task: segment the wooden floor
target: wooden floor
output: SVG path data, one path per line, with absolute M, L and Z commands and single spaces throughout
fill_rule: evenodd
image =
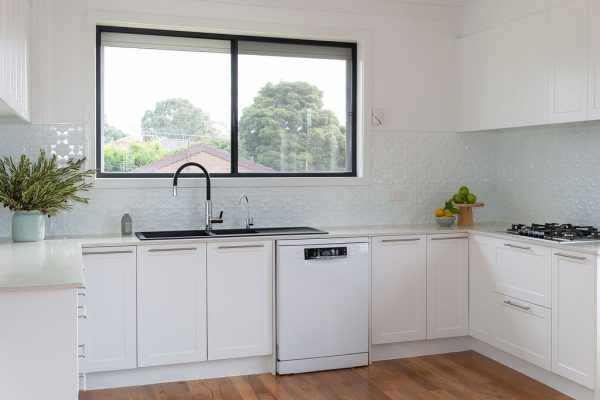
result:
M 277 377 L 267 374 L 172 383 L 82 392 L 78 400 L 246 400 L 390 400 L 446 399 L 457 400 L 504 399 L 530 399 L 549 400 L 570 398 L 546 386 L 473 351 L 377 362 L 368 367 Z

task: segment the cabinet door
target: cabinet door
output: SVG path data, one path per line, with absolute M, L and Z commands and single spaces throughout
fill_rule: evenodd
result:
M 273 241 L 259 241 L 257 242 L 230 242 L 209 244 L 207 251 L 208 319 L 208 359 L 212 360 L 272 354 L 273 349 L 272 345 L 273 273 Z
M 372 238 L 372 344 L 379 344 L 426 339 L 427 292 L 426 243 L 426 236 L 402 236 L 398 237 Z
M 206 244 L 188 244 L 186 245 L 158 245 L 138 248 L 138 291 L 137 295 L 138 327 L 138 363 L 139 367 L 201 361 L 205 361 L 207 357 L 206 314 Z
M 587 56 L 588 52 L 587 5 L 587 0 L 572 0 L 549 10 L 550 82 L 549 81 L 550 97 L 549 122 L 554 123 L 587 120 L 587 75 L 588 71 Z
M 588 20 L 589 30 L 589 47 L 588 100 L 588 120 L 600 119 L 600 0 L 589 0 L 589 16 Z
M 550 309 L 507 296 L 496 294 L 494 307 L 495 329 L 494 345 L 499 348 L 513 355 L 545 369 L 550 370 L 551 366 L 551 313 Z
M 136 247 L 104 247 L 100 248 L 85 248 L 83 254 L 85 288 L 78 293 L 80 312 L 79 324 L 80 352 L 84 357 L 80 359 L 80 372 L 85 373 L 133 368 L 137 366 L 136 353 Z
M 468 335 L 468 238 L 463 235 L 448 235 L 428 235 L 427 246 L 427 339 L 432 339 Z
M 595 256 L 555 250 L 552 261 L 553 297 L 552 306 L 552 371 L 589 388 L 594 388 L 595 354 L 596 292 L 595 288 L 596 278 L 596 269 Z
M 483 101 L 484 113 L 483 129 L 495 129 L 515 126 L 516 114 L 515 100 L 516 82 L 515 23 L 508 23 L 486 31 L 484 63 L 479 66 L 485 70 L 484 85 L 480 88 Z
M 521 19 L 515 22 L 516 38 L 516 72 L 517 76 L 516 93 L 516 105 L 517 109 L 516 122 L 517 126 L 548 124 L 549 84 L 548 29 L 548 11 L 544 11 Z
M 493 281 L 493 277 L 495 254 L 495 239 L 483 236 L 475 235 L 470 235 L 469 242 L 469 335 L 488 343 L 492 344 L 494 333 L 494 321 L 493 312 L 494 306 Z
M 465 131 L 481 129 L 484 121 L 483 117 L 485 109 L 484 94 L 483 88 L 485 84 L 486 73 L 483 67 L 485 52 L 485 33 L 478 33 L 459 39 L 458 43 L 460 64 L 459 107 L 459 120 L 458 122 L 459 130 Z

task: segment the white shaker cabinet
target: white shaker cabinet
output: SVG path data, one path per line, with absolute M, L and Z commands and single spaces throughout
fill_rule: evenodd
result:
M 518 20 L 515 23 L 516 51 L 516 126 L 539 125 L 548 123 L 549 101 L 549 75 L 548 34 L 548 10 L 528 16 Z
M 600 119 L 600 0 L 589 0 L 588 4 L 589 14 L 588 22 L 589 30 L 589 53 L 588 90 L 588 120 L 595 120 Z
M 139 367 L 202 361 L 207 360 L 206 291 L 206 243 L 192 243 L 191 244 L 139 246 L 138 251 L 137 299 L 138 331 L 138 363 Z
M 273 241 L 249 241 L 247 242 L 232 242 L 210 243 L 207 247 L 207 271 L 208 287 L 207 291 L 208 311 L 208 360 L 214 360 L 273 354 L 272 332 L 273 298 Z
M 16 118 L 28 122 L 30 117 L 29 106 L 29 70 L 30 6 L 29 0 L 0 0 L 0 120 L 5 119 L 12 120 Z
M 421 235 L 414 236 L 380 237 L 372 238 L 372 344 L 379 344 L 426 339 L 427 333 L 427 265 L 426 236 Z
M 79 369 L 81 373 L 85 373 L 135 368 L 137 364 L 136 353 L 136 246 L 116 247 L 84 248 L 83 255 L 85 288 L 78 291 L 79 317 L 79 336 L 80 356 Z
M 468 237 L 463 234 L 439 234 L 427 236 L 427 339 L 433 339 L 468 335 Z
M 471 234 L 469 240 L 469 335 L 478 339 L 491 344 L 494 336 L 494 317 L 492 311 L 494 307 L 494 296 L 493 291 L 494 280 L 493 276 L 495 255 L 495 239 L 489 237 Z
M 590 388 L 594 388 L 595 377 L 595 350 L 596 302 L 596 256 L 554 249 L 552 259 L 553 298 L 552 305 L 552 371 L 564 377 Z
M 458 122 L 459 130 L 468 131 L 483 129 L 486 122 L 485 117 L 486 113 L 485 108 L 486 103 L 483 89 L 487 75 L 483 67 L 484 63 L 486 40 L 485 33 L 477 33 L 458 40 L 460 66 L 459 104 L 458 109 L 459 115 Z
M 587 84 L 588 66 L 588 13 L 587 0 L 573 0 L 549 9 L 549 44 L 550 66 L 549 94 L 550 98 L 549 105 L 549 123 L 557 123 L 587 120 L 588 104 Z

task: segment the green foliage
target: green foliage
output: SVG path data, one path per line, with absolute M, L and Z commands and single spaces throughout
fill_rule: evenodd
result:
M 113 126 L 108 123 L 106 117 L 104 119 L 103 129 L 103 133 L 104 143 L 108 143 L 114 141 L 124 138 L 126 135 L 123 131 Z
M 460 214 L 460 210 L 454 206 L 453 199 L 449 199 L 445 204 L 445 208 L 444 209 L 449 211 L 453 214 Z
M 281 172 L 314 171 L 345 171 L 346 143 L 345 131 L 332 111 L 323 109 L 322 93 L 317 87 L 305 82 L 283 82 L 276 84 L 268 83 L 259 92 L 252 105 L 244 109 L 239 126 L 239 140 L 241 156 Z
M 132 143 L 125 149 L 119 148 L 112 143 L 105 146 L 104 151 L 104 168 L 105 172 L 126 172 L 131 170 L 161 159 L 169 155 L 168 151 L 162 148 L 158 142 L 155 141 L 146 143 Z
M 199 108 L 194 106 L 189 100 L 181 98 L 175 98 L 162 101 L 156 103 L 155 109 L 146 111 L 142 119 L 142 129 L 144 133 L 152 134 L 160 137 L 177 138 L 182 138 L 196 140 L 212 136 L 214 129 L 213 124 L 208 114 Z
M 89 203 L 87 198 L 79 196 L 78 192 L 87 191 L 92 187 L 92 183 L 86 183 L 85 178 L 93 175 L 95 170 L 81 170 L 85 162 L 85 158 L 77 160 L 69 160 L 64 167 L 58 167 L 56 154 L 47 160 L 45 151 L 41 150 L 38 159 L 33 163 L 25 154 L 20 157 L 18 164 L 10 157 L 4 157 L 0 159 L 0 202 L 6 207 L 13 211 L 39 211 L 52 217 L 61 211 L 73 208 L 70 202 Z

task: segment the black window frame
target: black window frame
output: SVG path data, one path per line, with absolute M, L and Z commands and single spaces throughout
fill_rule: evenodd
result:
M 96 148 L 96 178 L 172 178 L 172 173 L 159 173 L 103 172 L 101 168 L 102 164 L 102 131 L 103 121 L 102 98 L 102 67 L 101 34 L 105 32 L 149 35 L 223 40 L 230 41 L 231 47 L 231 171 L 227 173 L 211 173 L 211 177 L 224 178 L 267 178 L 288 177 L 292 178 L 321 177 L 357 177 L 357 42 L 344 42 L 286 38 L 206 33 L 183 31 L 124 27 L 97 25 L 96 30 Z M 264 173 L 242 173 L 238 172 L 238 46 L 238 41 L 249 41 L 349 48 L 351 52 L 350 92 L 351 100 L 351 130 L 350 141 L 351 171 L 337 172 L 286 172 Z M 204 176 L 197 173 L 185 173 L 189 176 Z

